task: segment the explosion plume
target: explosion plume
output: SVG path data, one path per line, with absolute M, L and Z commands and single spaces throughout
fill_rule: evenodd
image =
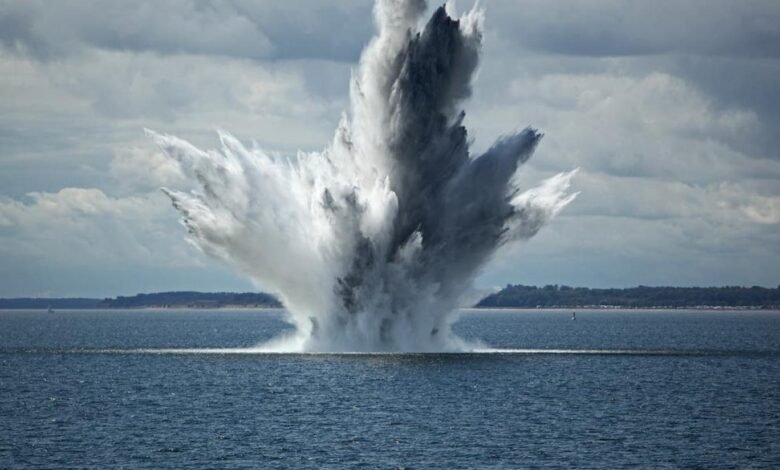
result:
M 150 133 L 158 145 L 196 181 L 200 189 L 190 192 L 163 189 L 182 216 L 191 242 L 208 254 L 231 265 L 280 297 L 296 329 L 295 337 L 279 340 L 274 347 L 300 351 L 457 351 L 468 347 L 449 330 L 462 295 L 470 289 L 476 275 L 500 245 L 530 238 L 577 195 L 567 193 L 573 172 L 559 174 L 526 191 L 517 187 L 513 175 L 531 156 L 542 135 L 530 128 L 499 138 L 485 154 L 471 156 L 460 103 L 469 97 L 482 39 L 483 12 L 476 8 L 455 19 L 444 6 L 437 9 L 422 28 L 418 24 L 427 7 L 423 0 L 379 0 L 374 7 L 378 33 L 365 49 L 351 83 L 351 111 L 342 120 L 330 145 L 320 153 L 301 153 L 293 159 L 246 147 L 229 134 L 220 131 L 221 151 L 203 151 L 173 136 Z

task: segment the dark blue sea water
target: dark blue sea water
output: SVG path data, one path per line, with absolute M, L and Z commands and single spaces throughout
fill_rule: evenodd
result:
M 780 463 L 780 312 L 686 312 L 580 311 L 575 322 L 568 312 L 489 311 L 467 312 L 455 328 L 464 337 L 478 338 L 497 348 L 557 350 L 495 354 L 313 355 L 212 354 L 138 351 L 165 348 L 222 348 L 252 346 L 287 329 L 278 311 L 168 311 L 63 311 L 55 313 L 0 311 L 0 468 L 610 468 L 777 468 Z

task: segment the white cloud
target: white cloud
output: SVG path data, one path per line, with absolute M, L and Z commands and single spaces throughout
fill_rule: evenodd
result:
M 740 176 L 750 173 L 764 174 L 769 170 L 780 176 L 780 166 L 754 161 L 734 149 L 730 143 L 757 123 L 756 115 L 744 109 L 721 109 L 714 106 L 703 96 L 681 79 L 666 74 L 656 73 L 640 77 L 604 73 L 600 74 L 555 74 L 515 80 L 508 86 L 516 100 L 502 112 L 506 116 L 522 113 L 533 118 L 549 137 L 542 146 L 546 158 L 542 165 L 552 163 L 629 176 L 661 177 L 694 182 L 710 181 L 726 175 L 735 176 L 731 171 L 738 167 Z M 490 107 L 480 111 L 490 120 Z
M 301 77 L 292 71 L 241 60 L 182 55 L 162 57 L 153 54 L 110 51 L 95 51 L 86 56 L 41 65 L 52 84 L 90 103 L 95 110 L 111 117 L 135 117 L 176 119 L 183 115 L 189 115 L 217 110 L 230 109 L 245 113 L 291 114 L 291 104 L 293 113 L 301 114 L 299 101 L 305 98 Z
M 730 210 L 737 210 L 749 220 L 755 223 L 772 225 L 773 224 L 780 224 L 780 196 L 769 196 L 753 193 L 745 189 L 742 185 L 734 183 L 723 183 L 718 188 L 722 198 L 718 203 L 723 207 Z
M 195 266 L 198 259 L 176 242 L 179 237 L 174 217 L 164 196 L 157 192 L 121 198 L 110 197 L 100 190 L 89 188 L 65 188 L 55 193 L 29 193 L 29 203 L 9 198 L 0 198 L 0 254 L 28 257 L 44 264 L 48 263 L 92 267 L 119 263 L 129 265 L 152 267 L 160 263 Z
M 763 195 L 747 183 L 722 183 L 699 186 L 676 181 L 614 176 L 597 173 L 583 173 L 577 177 L 576 186 L 581 193 L 578 203 L 567 210 L 567 214 L 574 216 L 599 216 L 620 217 L 652 220 L 657 219 L 704 219 L 727 224 L 739 224 L 752 223 L 771 224 L 780 222 L 777 216 L 777 209 L 780 202 L 780 193 L 773 195 Z
M 186 180 L 178 162 L 165 156 L 162 152 L 148 148 L 137 147 L 118 149 L 110 165 L 110 173 L 120 186 L 127 190 L 144 190 L 157 189 L 164 186 L 173 187 L 180 187 Z

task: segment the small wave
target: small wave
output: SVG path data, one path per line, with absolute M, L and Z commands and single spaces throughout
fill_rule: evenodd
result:
M 597 349 L 529 348 L 483 348 L 461 351 L 435 352 L 391 352 L 333 351 L 309 352 L 274 350 L 252 347 L 248 348 L 89 348 L 51 349 L 45 348 L 6 350 L 1 352 L 8 353 L 47 354 L 163 355 L 244 355 L 267 356 L 457 356 L 498 355 L 529 356 L 559 355 L 616 356 L 779 356 L 780 351 L 770 350 L 711 350 L 689 349 Z

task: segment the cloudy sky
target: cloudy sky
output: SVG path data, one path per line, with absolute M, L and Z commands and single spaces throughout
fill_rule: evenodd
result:
M 217 146 L 216 127 L 280 153 L 323 149 L 347 104 L 348 79 L 373 28 L 370 0 L 138 0 L 0 0 L 0 296 L 108 296 L 174 289 L 251 290 L 249 282 L 201 254 L 184 241 L 184 231 L 159 186 L 187 188 L 178 167 L 162 157 L 142 131 L 144 127 L 180 136 L 209 149 Z M 484 54 L 466 120 L 477 150 L 485 148 L 499 134 L 532 124 L 546 136 L 522 177 L 528 184 L 557 172 L 581 167 L 574 184 L 581 196 L 534 239 L 501 252 L 478 280 L 481 287 L 553 283 L 595 287 L 643 285 L 779 285 L 780 277 L 780 3 L 775 0 L 691 0 L 617 1 L 483 0 L 487 15 Z

